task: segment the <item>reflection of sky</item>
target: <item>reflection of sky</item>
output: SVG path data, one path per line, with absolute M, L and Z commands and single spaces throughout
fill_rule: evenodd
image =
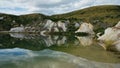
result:
M 17 56 L 26 55 L 27 54 L 25 50 L 17 48 L 13 49 L 0 49 L 0 56 Z
M 26 59 L 27 55 L 28 57 L 28 52 L 27 54 L 28 50 L 27 50 L 16 48 L 12 49 L 0 49 L 0 63 L 3 61 L 7 62 L 8 60 L 9 62 L 13 60 L 17 60 L 21 59 L 22 60 Z M 29 54 L 29 56 L 30 56 L 30 55 Z
M 119 68 L 120 65 L 119 64 L 105 63 L 91 61 L 80 57 L 77 57 L 73 55 L 62 52 L 55 51 L 47 49 L 40 51 L 31 51 L 23 49 L 16 48 L 12 49 L 4 49 L 0 50 L 0 67 L 1 65 L 3 68 L 7 66 L 10 66 L 10 68 L 22 68 L 20 67 L 25 68 L 49 68 L 47 67 L 51 68 L 55 67 L 56 68 L 78 68 L 82 67 L 87 68 L 110 68 L 108 67 L 116 68 L 118 67 Z M 26 58 L 26 56 L 22 56 L 22 58 L 19 57 L 22 55 L 28 55 Z M 30 54 L 32 54 L 32 58 L 30 55 Z M 5 56 L 1 56 L 2 54 Z

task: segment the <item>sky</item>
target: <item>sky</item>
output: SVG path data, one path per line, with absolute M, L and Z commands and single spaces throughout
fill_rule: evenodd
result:
M 20 15 L 34 13 L 41 13 L 47 15 L 60 14 L 69 12 L 85 8 L 93 6 L 104 5 L 120 5 L 120 0 L 0 0 L 0 13 L 5 13 L 9 14 Z

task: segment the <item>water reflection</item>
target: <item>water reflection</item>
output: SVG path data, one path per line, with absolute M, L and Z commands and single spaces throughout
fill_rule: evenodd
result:
M 94 42 L 93 37 L 91 36 L 79 37 L 81 36 L 76 36 L 79 41 L 81 45 L 85 46 L 89 46 L 93 44 Z
M 50 35 L 44 36 L 37 34 L 39 35 L 31 34 L 9 34 L 11 35 L 6 34 L 2 35 L 1 33 L 0 38 L 0 49 L 6 49 L 17 48 L 15 47 L 19 48 L 31 50 L 35 52 L 36 51 L 41 51 L 45 49 L 49 49 L 51 50 L 58 51 L 66 53 L 73 55 L 77 57 L 85 58 L 87 60 L 96 62 L 111 63 L 120 63 L 119 54 L 120 53 L 116 53 L 108 52 L 104 50 L 103 49 L 99 44 L 94 41 L 93 37 L 89 36 L 84 37 L 76 36 L 77 37 L 71 36 L 64 36 Z M 14 52 L 13 56 L 17 54 L 18 55 L 23 55 L 27 53 L 25 52 L 26 53 L 19 51 L 22 53 L 18 53 L 17 51 L 15 52 Z M 4 53 L 4 55 L 7 54 L 9 53 Z M 0 54 L 1 56 L 3 53 Z M 52 60 L 51 61 L 52 63 Z
M 92 61 L 86 59 L 81 57 L 77 57 L 73 55 L 67 53 L 51 50 L 47 49 L 40 51 L 34 51 L 23 49 L 15 48 L 13 49 L 5 49 L 0 50 L 0 67 L 3 68 L 119 68 L 120 66 L 119 64 L 108 63 L 104 63 Z
M 15 33 L 10 33 L 10 36 L 15 38 L 24 39 L 35 39 L 39 37 L 40 38 L 42 38 L 42 41 L 43 39 L 48 47 L 55 44 L 60 45 L 65 44 L 68 40 L 66 36 L 61 36 L 47 35 L 48 36 L 43 35 L 45 36 L 33 34 L 29 34 Z M 74 40 L 74 42 L 76 45 L 89 46 L 93 44 L 94 43 L 93 36 L 83 36 L 85 37 L 79 36 L 74 36 L 78 39 L 76 40 Z
M 22 39 L 37 39 L 42 38 L 40 39 L 46 43 L 44 44 L 48 46 L 46 47 L 48 47 L 55 44 L 60 45 L 65 44 L 67 39 L 66 36 L 55 36 L 51 35 L 53 36 L 50 35 L 44 36 L 37 34 L 30 34 L 16 33 L 10 33 L 10 36 L 15 38 Z
M 25 39 L 35 39 L 37 35 L 38 36 L 41 36 L 38 34 L 30 34 L 18 33 L 9 33 L 10 36 L 14 38 Z

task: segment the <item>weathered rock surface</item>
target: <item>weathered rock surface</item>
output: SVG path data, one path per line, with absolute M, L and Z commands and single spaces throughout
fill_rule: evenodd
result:
M 75 33 L 82 32 L 88 33 L 91 34 L 95 34 L 93 30 L 93 25 L 89 23 L 82 23 L 77 31 L 75 31 Z
M 102 36 L 98 36 L 98 39 L 96 40 L 103 41 L 99 44 L 105 48 L 103 49 L 108 49 L 108 48 L 113 51 L 114 50 L 115 51 L 117 51 L 115 50 L 120 51 L 120 22 L 117 23 L 119 24 L 117 24 L 113 27 L 111 27 L 107 28 Z M 111 47 L 112 47 L 112 48 L 111 49 Z

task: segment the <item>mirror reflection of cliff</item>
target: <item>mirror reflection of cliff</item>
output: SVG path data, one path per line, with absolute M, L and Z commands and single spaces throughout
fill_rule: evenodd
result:
M 1 44 L 0 48 L 12 48 L 17 47 L 29 49 L 34 50 L 38 50 L 46 48 L 51 46 L 54 45 L 58 46 L 66 44 L 67 42 L 68 41 L 66 36 L 54 36 L 52 35 L 44 36 L 37 34 L 29 34 L 15 33 L 10 33 L 9 35 L 7 34 L 1 36 L 1 38 L 4 38 L 2 39 L 1 40 Z M 2 42 L 3 41 L 5 42 Z
M 34 34 L 29 34 L 15 33 L 10 33 L 10 36 L 14 38 L 18 39 L 22 41 L 30 42 L 30 41 L 34 43 L 35 42 L 40 44 L 38 45 L 46 46 L 44 47 L 49 47 L 53 45 L 59 46 L 64 45 L 68 43 L 71 43 L 76 45 L 85 46 L 89 46 L 93 44 L 94 42 L 93 37 L 91 36 L 75 36 L 77 37 L 71 36 L 62 36 L 58 35 L 60 36 L 56 35 L 48 35 L 44 36 L 46 35 L 42 36 L 44 35 Z
M 68 43 L 72 43 L 72 44 L 77 42 L 75 42 L 76 40 L 74 36 L 70 37 L 66 36 L 62 36 L 52 35 L 44 36 L 37 34 L 29 34 L 15 33 L 11 33 L 8 35 L 6 34 L 1 36 L 1 38 L 3 37 L 3 39 L 2 38 L 1 40 L 1 46 L 0 47 L 3 48 L 8 48 L 21 47 L 22 48 L 33 49 L 31 50 L 36 49 L 34 50 L 39 49 L 37 50 L 42 49 L 49 47 L 53 45 L 57 46 L 66 45 Z M 2 42 L 3 41 L 5 42 Z

